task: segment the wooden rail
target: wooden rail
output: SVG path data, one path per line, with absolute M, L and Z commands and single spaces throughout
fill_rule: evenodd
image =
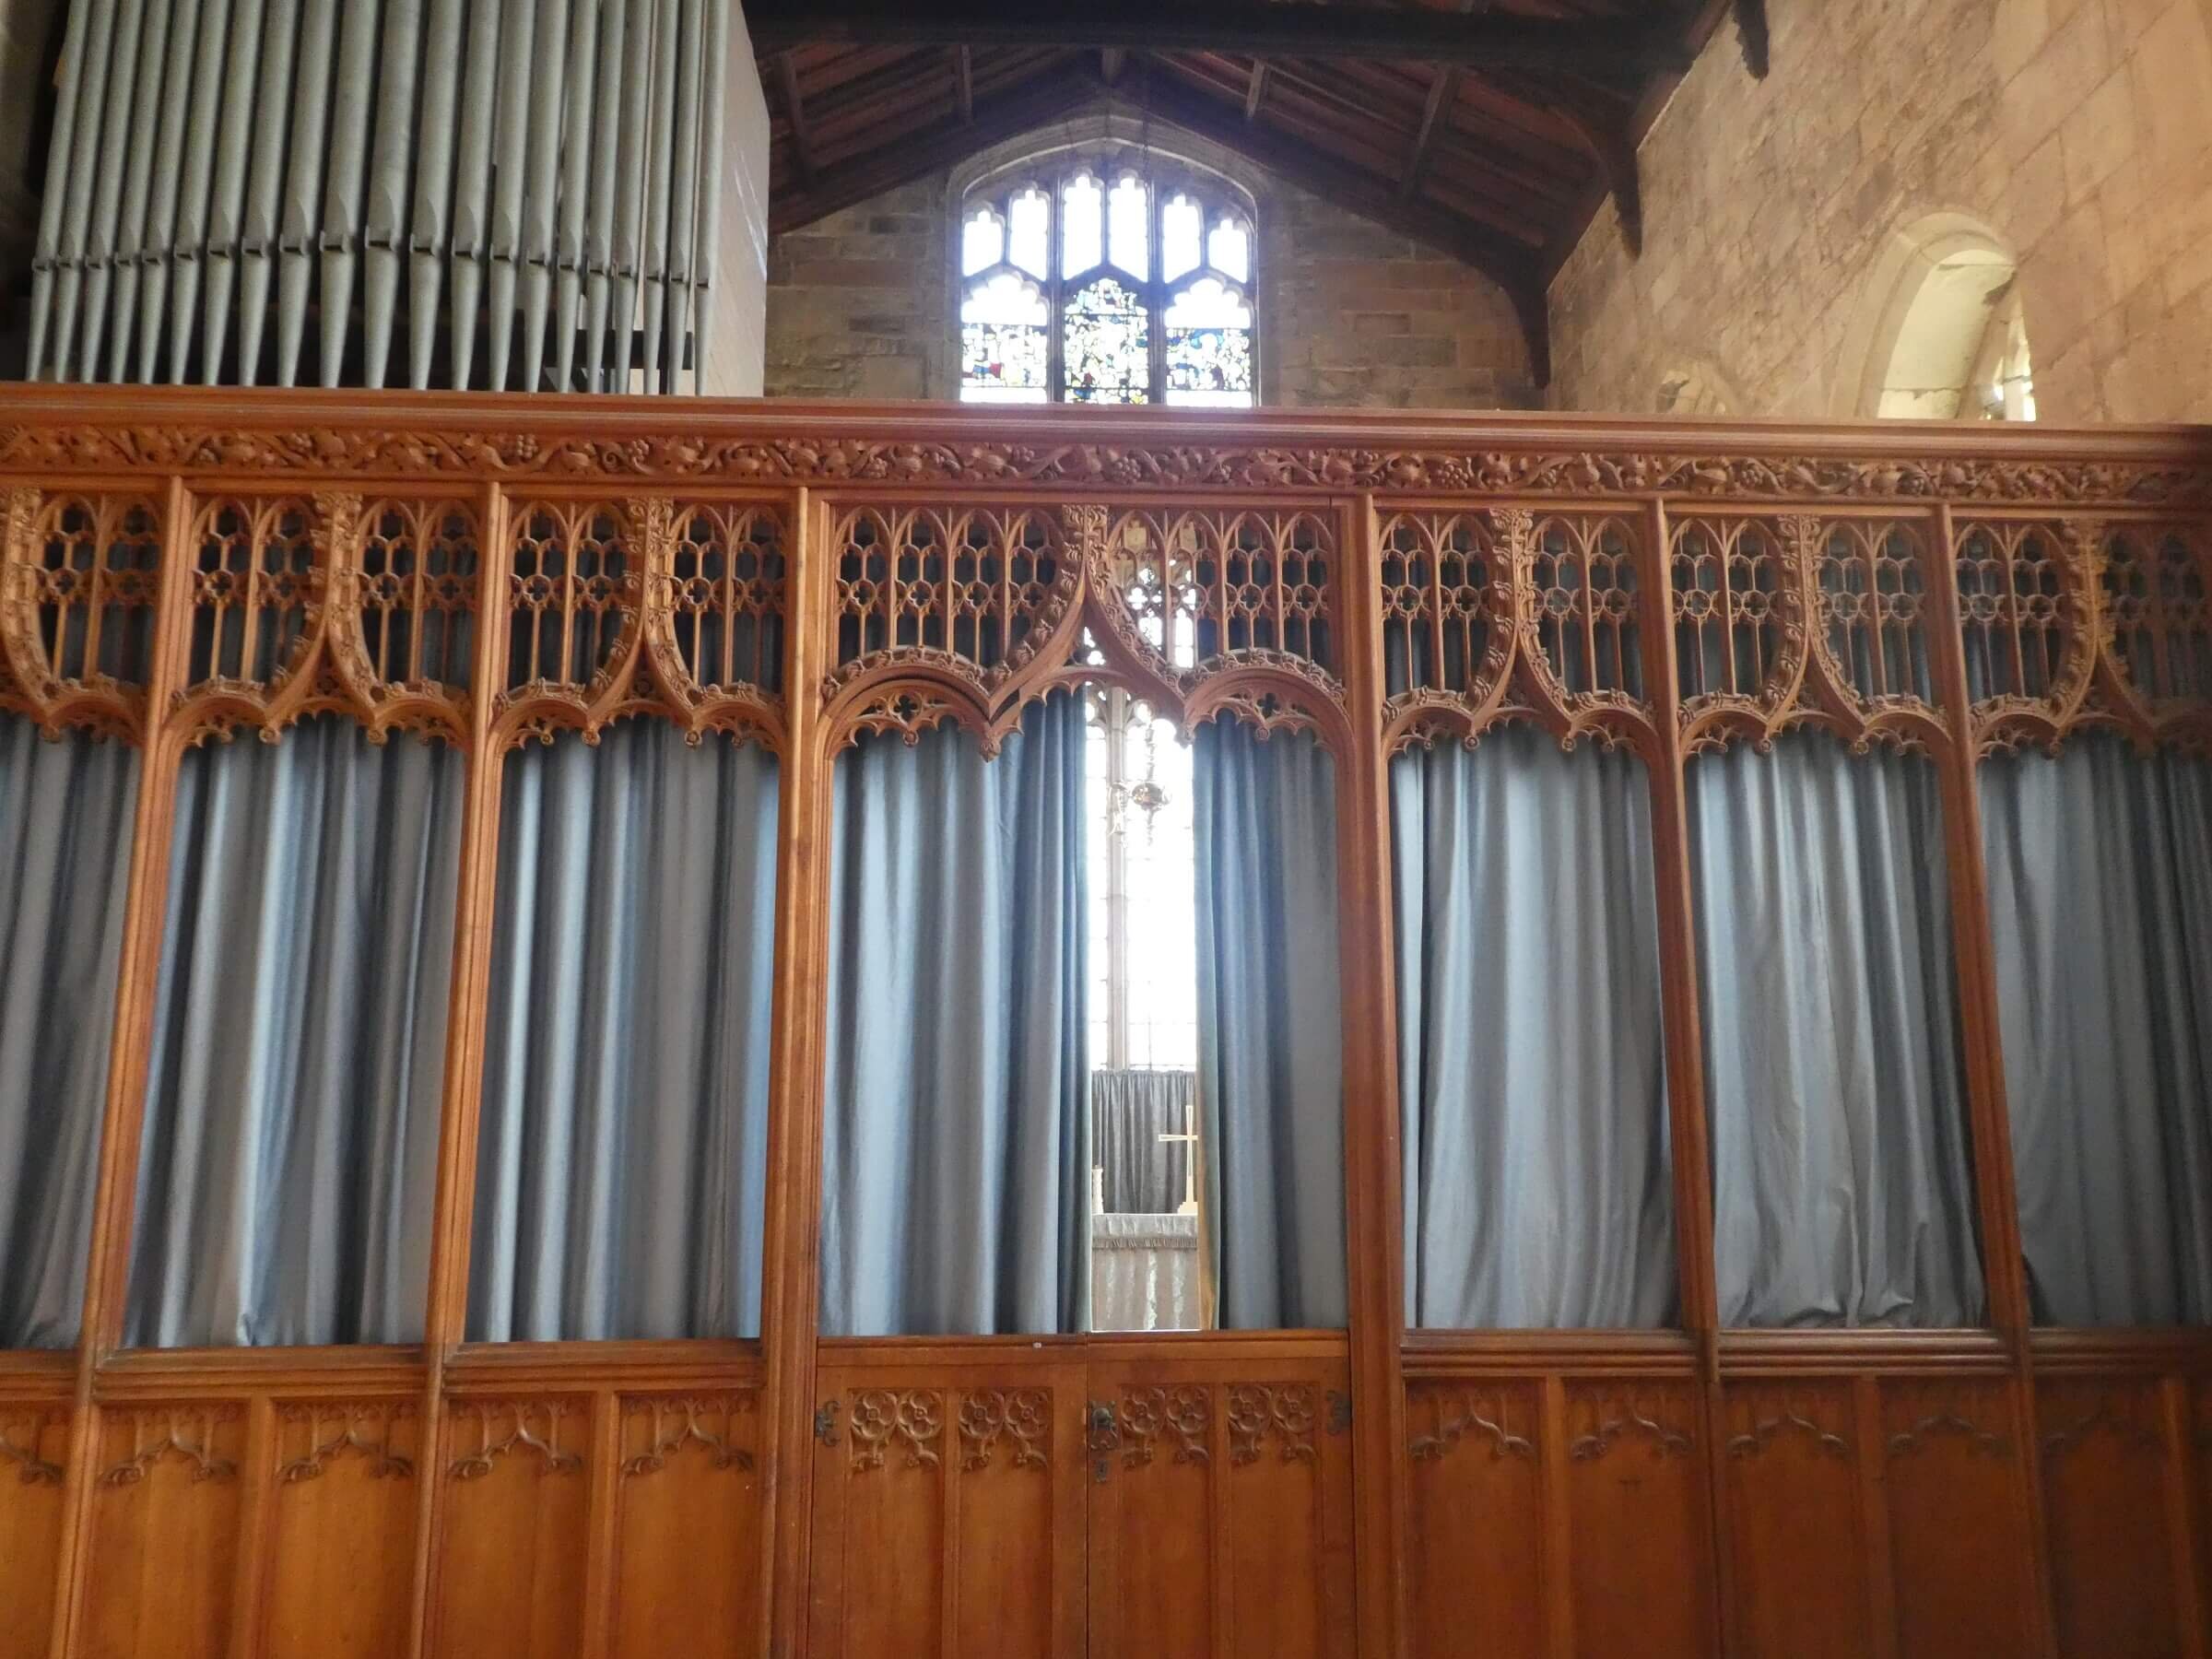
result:
M 1983 755 L 2106 727 L 2147 748 L 2212 748 L 2212 432 L 1172 413 L 0 388 L 0 704 L 52 731 L 87 726 L 144 751 L 82 1342 L 75 1354 L 0 1354 L 0 1546 L 33 1592 L 0 1654 L 437 1653 L 1039 1651 L 1394 1653 L 2095 1652 L 2100 1631 L 2206 1659 L 2212 1346 L 2205 1332 L 2036 1329 L 2021 1269 L 1973 769 Z M 816 1326 L 832 763 L 858 735 L 959 723 L 993 748 L 1031 700 L 1087 679 L 1120 684 L 1171 716 L 1313 733 L 1337 765 L 1351 1320 L 1345 1333 L 818 1342 Z M 120 1345 L 178 765 L 190 746 L 324 715 L 454 746 L 468 775 L 425 1343 L 388 1349 L 127 1351 Z M 782 770 L 764 1327 L 759 1342 L 470 1345 L 465 1323 L 502 760 L 519 744 L 641 717 L 767 747 Z M 1636 753 L 1652 782 L 1682 1329 L 1666 1333 L 1406 1331 L 1404 1326 L 1387 769 L 1409 744 L 1473 740 L 1507 720 Z M 1990 1328 L 1945 1332 L 1723 1330 L 1718 1316 L 1683 769 L 1697 752 L 1801 726 L 1926 755 L 1940 772 Z

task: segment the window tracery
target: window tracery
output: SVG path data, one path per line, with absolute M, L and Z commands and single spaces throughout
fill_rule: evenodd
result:
M 1232 185 L 1166 166 L 1138 151 L 1116 151 L 1057 159 L 985 182 L 969 192 L 959 210 L 962 401 L 997 403 L 1073 402 L 1248 408 L 1257 401 L 1253 206 Z

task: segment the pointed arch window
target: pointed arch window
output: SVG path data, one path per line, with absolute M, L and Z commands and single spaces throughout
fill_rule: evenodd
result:
M 1154 158 L 1123 153 L 1066 158 L 999 176 L 971 190 L 961 204 L 959 233 L 962 401 L 1002 403 L 1073 402 L 1246 408 L 1256 403 L 1257 364 L 1253 204 L 1231 184 L 1161 167 Z

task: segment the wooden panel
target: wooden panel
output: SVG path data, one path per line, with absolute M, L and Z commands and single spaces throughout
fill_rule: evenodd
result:
M 269 1556 L 259 1651 L 271 1655 L 355 1655 L 368 1659 L 405 1649 L 412 1600 L 413 1543 L 419 1479 L 419 1418 L 412 1402 L 295 1405 L 280 1408 L 269 1526 L 263 1545 Z
M 1551 1564 L 1545 1559 L 1540 1382 L 1523 1383 L 1444 1382 L 1414 1384 L 1407 1391 L 1411 1429 L 1407 1577 L 1412 1653 L 1442 1654 L 1455 1651 L 1472 1630 L 1481 1630 L 1483 1653 L 1509 1659 L 1548 1652 L 1546 1609 Z
M 2176 1599 L 2175 1551 L 2165 1488 L 2170 1461 L 2158 1382 L 2070 1382 L 2043 1383 L 2037 1392 L 2049 1544 L 2061 1653 L 2070 1655 L 2178 1655 L 2185 1651 Z
M 2036 1646 L 2031 1634 L 2030 1541 L 2017 1459 L 2017 1427 L 2004 1382 L 1913 1382 L 1886 1383 L 1883 1392 L 1885 1477 L 1897 1605 L 1899 1650 L 1908 1659 L 2014 1659 Z
M 1706 1512 L 1708 1487 L 1699 1448 L 1700 1403 L 1695 1390 L 1684 1384 L 1575 1383 L 1565 1387 L 1565 1478 L 1571 1524 L 1575 1653 L 1592 1655 L 1703 1656 L 1714 1648 L 1707 1610 Z
M 1080 1504 L 1083 1378 L 1081 1366 L 1011 1359 L 1006 1363 L 884 1366 L 825 1361 L 818 1376 L 821 1405 L 816 1447 L 810 1652 L 840 1659 L 982 1659 L 1078 1651 L 1082 1641 L 1083 1524 Z
M 1305 1659 L 1350 1653 L 1353 1648 L 1349 1406 L 1342 1362 L 1257 1356 L 1237 1360 L 1113 1359 L 1092 1368 L 1090 1653 L 1093 1659 L 1222 1655 L 1246 1659 Z
M 58 1403 L 0 1404 L 0 1563 L 6 1563 L 5 1617 L 0 1617 L 0 1659 L 44 1659 L 50 1636 L 55 1573 L 65 1515 L 63 1490 L 68 1414 Z
M 236 1404 L 136 1406 L 102 1411 L 99 1485 L 92 1521 L 89 1611 L 82 1651 L 96 1659 L 218 1659 L 230 1641 L 245 1415 Z
M 1861 1460 L 1879 1454 L 1878 1425 L 1861 1425 L 1855 1418 L 1851 1384 L 1840 1382 L 1735 1385 L 1727 1389 L 1725 1463 L 1735 1570 L 1733 1582 L 1741 1636 L 1748 1654 L 1795 1659 L 1858 1659 L 1875 1650 L 1865 1529 L 1860 1509 Z
M 589 1445 L 589 1407 L 575 1400 L 494 1401 L 453 1402 L 447 1412 L 442 1461 L 443 1505 L 437 1581 L 436 1652 L 477 1659 L 557 1659 L 581 1652 L 588 1488 L 582 1458 L 574 1448 Z
M 618 1549 L 610 1651 L 620 1659 L 653 1659 L 681 1652 L 739 1653 L 755 1638 L 762 1598 L 759 1572 L 762 1524 L 758 1454 L 760 1430 L 756 1392 L 714 1395 L 635 1396 L 623 1399 Z

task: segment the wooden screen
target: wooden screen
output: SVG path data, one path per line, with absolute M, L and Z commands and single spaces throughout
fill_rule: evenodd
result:
M 599 404 L 555 421 L 532 401 L 9 388 L 0 394 L 0 709 L 51 732 L 84 727 L 144 751 L 123 953 L 107 1093 L 81 1343 L 72 1352 L 0 1355 L 0 1655 L 810 1653 L 973 1655 L 2172 1654 L 2205 1659 L 2212 1605 L 2212 1344 L 2201 1331 L 2035 1328 L 2022 1276 L 1974 782 L 1981 757 L 2105 728 L 2149 753 L 2212 748 L 2212 444 L 2203 433 L 1566 424 L 1542 418 L 1429 419 Z M 1336 766 L 1351 1324 L 1346 1332 L 821 1341 L 816 1271 L 832 764 L 854 735 L 959 724 L 994 748 L 1034 699 L 1081 681 L 1120 686 L 1182 725 L 1224 719 L 1314 735 Z M 276 740 L 310 715 L 353 722 L 381 741 L 450 743 L 467 768 L 424 1342 L 339 1349 L 126 1350 L 119 1345 L 180 754 L 196 742 Z M 639 718 L 772 751 L 781 778 L 763 1335 L 753 1341 L 470 1344 L 464 1340 L 503 758 L 518 745 Z M 1405 1329 L 1386 765 L 1409 744 L 1476 743 L 1502 721 L 1637 754 L 1652 792 L 1680 1328 L 1645 1333 Z M 1799 728 L 1922 754 L 1941 777 L 1948 888 L 1989 1325 L 1941 1331 L 1722 1329 L 1716 1313 L 1700 1007 L 1685 841 L 1685 758 Z

